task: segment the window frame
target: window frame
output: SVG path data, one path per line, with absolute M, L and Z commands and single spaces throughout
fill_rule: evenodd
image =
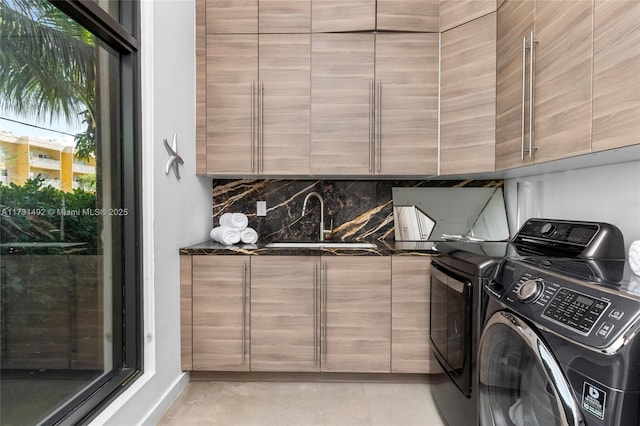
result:
M 128 209 L 129 214 L 123 217 L 120 237 L 122 250 L 116 259 L 121 262 L 114 262 L 113 315 L 121 318 L 122 332 L 120 341 L 114 341 L 114 348 L 119 347 L 120 351 L 114 350 L 113 369 L 102 376 L 44 420 L 42 424 L 76 425 L 89 423 L 103 409 L 140 376 L 143 370 L 143 334 L 142 255 L 141 148 L 141 93 L 139 48 L 140 26 L 140 9 L 139 0 L 121 0 L 119 22 L 93 0 L 47 0 L 75 20 L 110 47 L 120 54 L 120 88 L 117 115 L 117 138 L 119 142 L 113 160 L 118 174 L 119 206 Z

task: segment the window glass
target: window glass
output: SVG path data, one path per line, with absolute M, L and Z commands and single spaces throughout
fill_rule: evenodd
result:
M 0 369 L 0 425 L 27 425 L 51 421 L 109 381 L 123 365 L 123 325 L 136 329 L 137 324 L 124 324 L 122 315 L 125 291 L 122 259 L 128 251 L 122 240 L 124 223 L 132 212 L 123 202 L 122 125 L 119 120 L 122 102 L 121 94 L 122 56 L 46 0 L 0 0 L 0 193 Z M 99 1 L 110 11 L 117 11 L 117 1 Z

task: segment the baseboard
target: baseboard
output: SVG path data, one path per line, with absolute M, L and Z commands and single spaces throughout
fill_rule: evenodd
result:
M 189 373 L 182 373 L 167 390 L 152 409 L 148 413 L 145 419 L 140 424 L 144 426 L 155 426 L 171 406 L 186 387 L 190 380 Z
M 203 380 L 208 381 L 247 381 L 266 382 L 270 381 L 291 382 L 361 382 L 416 383 L 429 383 L 431 378 L 426 374 L 394 374 L 382 373 L 378 374 L 366 373 L 299 373 L 271 372 L 211 372 L 195 371 L 191 373 L 191 381 Z

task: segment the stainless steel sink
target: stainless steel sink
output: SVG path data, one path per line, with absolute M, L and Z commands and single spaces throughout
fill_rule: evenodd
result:
M 308 248 L 312 249 L 323 248 L 377 248 L 376 244 L 370 243 L 361 243 L 355 242 L 351 243 L 347 242 L 328 242 L 276 242 L 270 243 L 265 246 L 268 248 Z

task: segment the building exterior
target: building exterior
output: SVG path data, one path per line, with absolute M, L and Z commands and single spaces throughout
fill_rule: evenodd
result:
M 81 187 L 89 190 L 87 182 L 95 177 L 96 169 L 95 158 L 84 160 L 79 159 L 75 155 L 73 146 L 67 145 L 60 141 L 43 139 L 26 136 L 17 136 L 11 133 L 0 131 L 0 183 L 6 185 L 13 183 L 21 186 L 27 179 L 39 176 L 44 179 L 43 184 L 68 192 Z

